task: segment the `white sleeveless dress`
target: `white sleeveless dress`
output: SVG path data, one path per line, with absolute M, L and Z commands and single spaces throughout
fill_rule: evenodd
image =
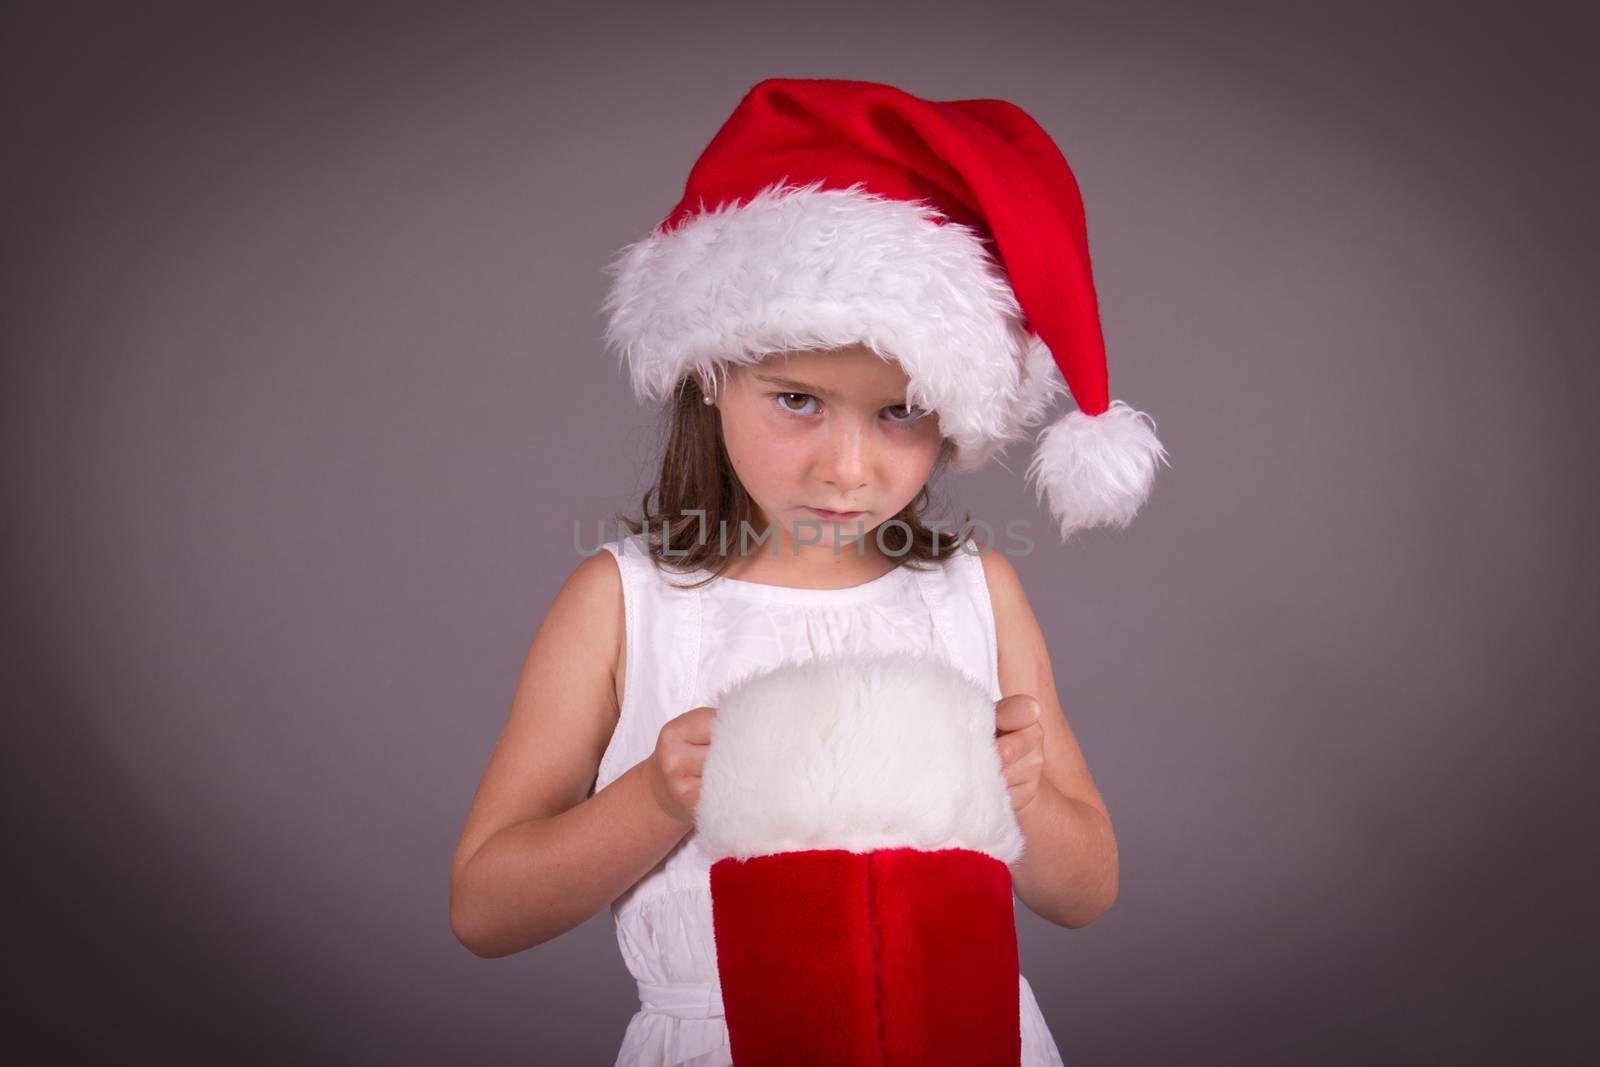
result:
M 703 578 L 706 573 L 659 570 L 637 539 L 603 544 L 617 560 L 624 586 L 627 649 L 623 701 L 617 726 L 597 770 L 596 793 L 654 751 L 661 727 L 672 718 L 711 702 L 726 684 L 750 672 L 821 655 L 906 651 L 944 658 L 1000 698 L 994 620 L 981 558 L 962 550 L 928 572 L 901 567 L 865 584 L 834 590 L 796 589 L 720 577 L 698 591 L 671 588 Z M 718 977 L 710 891 L 710 858 L 699 846 L 699 831 L 691 831 L 654 869 L 614 901 L 611 908 L 622 956 L 639 989 L 640 1007 L 627 1026 L 615 1067 L 729 1067 L 732 1063 Z M 1023 1067 L 1062 1065 L 1062 1059 L 1025 976 L 1019 984 Z

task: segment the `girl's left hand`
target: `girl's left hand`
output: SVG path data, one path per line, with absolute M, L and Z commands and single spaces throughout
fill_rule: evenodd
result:
M 1035 697 L 1025 694 L 1014 694 L 996 702 L 996 745 L 999 752 L 1013 811 L 1018 813 L 1033 800 L 1040 787 L 1044 762 L 1043 747 L 1043 728 L 1039 721 L 1041 705 Z

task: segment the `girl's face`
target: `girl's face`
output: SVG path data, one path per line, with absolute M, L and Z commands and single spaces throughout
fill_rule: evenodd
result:
M 906 407 L 907 376 L 900 366 L 861 345 L 843 348 L 772 353 L 758 364 L 730 366 L 716 397 L 726 448 L 737 477 L 758 509 L 755 533 L 774 527 L 782 554 L 831 555 L 863 534 L 869 538 L 864 551 L 873 552 L 872 531 L 911 503 L 924 487 L 939 453 L 941 434 L 937 414 Z M 808 508 L 863 513 L 839 521 L 817 515 Z M 738 544 L 738 531 L 729 531 L 730 546 Z

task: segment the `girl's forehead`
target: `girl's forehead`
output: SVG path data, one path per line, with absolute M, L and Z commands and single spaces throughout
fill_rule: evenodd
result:
M 741 365 L 738 370 L 764 375 L 798 376 L 823 375 L 840 385 L 865 387 L 904 386 L 910 379 L 898 362 L 880 355 L 874 350 L 863 345 L 852 345 L 842 348 L 790 350 L 768 353 L 757 363 Z

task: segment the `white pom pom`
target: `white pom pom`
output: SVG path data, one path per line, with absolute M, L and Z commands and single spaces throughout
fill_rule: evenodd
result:
M 1037 479 L 1036 498 L 1042 503 L 1048 496 L 1048 509 L 1060 525 L 1060 536 L 1064 543 L 1076 529 L 1102 525 L 1127 526 L 1149 496 L 1158 464 L 1166 461 L 1166 453 L 1155 432 L 1154 420 L 1117 399 L 1099 416 L 1089 416 L 1075 409 L 1042 432 L 1027 472 L 1027 481 Z

